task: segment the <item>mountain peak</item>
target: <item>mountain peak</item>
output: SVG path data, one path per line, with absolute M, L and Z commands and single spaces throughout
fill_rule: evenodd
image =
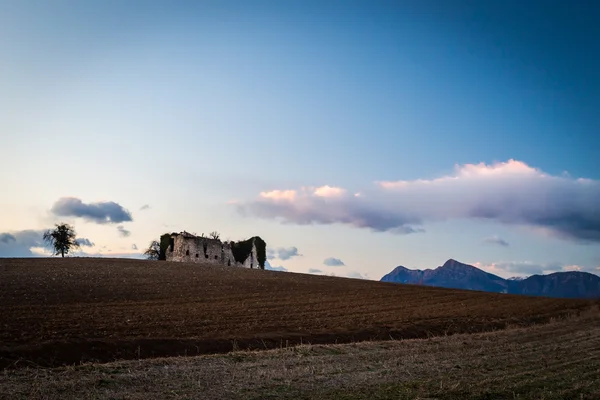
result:
M 471 265 L 465 264 L 453 259 L 448 259 L 442 266 L 432 270 L 413 270 L 399 266 L 381 279 L 383 281 L 460 289 L 479 290 L 491 292 L 569 298 L 600 298 L 600 278 L 596 275 L 579 271 L 556 272 L 548 275 L 536 275 L 525 278 L 516 277 L 505 279 L 487 272 Z
M 448 268 L 446 267 L 463 267 L 467 266 L 470 267 L 470 265 L 465 264 L 453 259 L 448 259 L 443 265 L 442 267 Z

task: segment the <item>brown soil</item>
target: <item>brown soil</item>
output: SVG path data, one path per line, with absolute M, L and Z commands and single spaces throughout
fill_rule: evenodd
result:
M 525 399 L 562 400 L 600 399 L 600 308 L 573 317 L 524 328 L 511 328 L 495 332 L 455 335 L 413 340 L 364 342 L 351 344 L 307 345 L 264 351 L 241 351 L 218 355 L 205 355 L 194 357 L 175 357 L 58 367 L 50 369 L 28 368 L 5 370 L 0 373 L 0 400 L 69 400 L 90 399 L 165 400 L 169 399 L 240 400 L 284 399 L 303 400 L 355 400 L 442 399 L 446 400 Z
M 541 298 L 403 285 L 351 279 L 192 264 L 113 259 L 73 258 L 69 259 L 0 259 L 0 368 L 12 368 L 30 365 L 53 366 L 83 362 L 228 352 L 237 349 L 263 349 L 289 346 L 302 343 L 322 344 L 381 339 L 420 338 L 446 334 L 479 332 L 501 329 L 509 325 L 530 325 L 563 316 L 576 314 L 590 306 L 591 301 Z

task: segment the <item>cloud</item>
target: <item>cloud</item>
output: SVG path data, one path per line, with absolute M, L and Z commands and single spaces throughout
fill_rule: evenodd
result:
M 543 264 L 539 264 L 528 262 L 503 262 L 492 265 L 496 268 L 507 272 L 518 273 L 530 275 L 537 274 L 543 274 L 546 272 L 557 272 L 562 270 L 562 266 L 557 263 Z
M 136 244 L 132 244 L 131 248 L 134 250 L 138 250 L 138 248 Z
M 267 261 L 265 261 L 265 270 L 278 271 L 283 272 L 287 272 L 288 270 L 282 266 L 280 266 L 272 267 L 270 263 Z
M 7 233 L 0 233 L 0 243 L 8 244 L 12 242 L 16 242 L 16 238 L 11 234 Z
M 294 257 L 302 256 L 302 254 L 299 254 L 297 247 L 292 246 L 287 248 L 281 247 L 273 249 L 268 248 L 267 252 L 267 256 L 269 259 L 273 259 L 288 260 Z
M 566 174 L 556 176 L 550 175 L 519 161 L 511 160 L 490 164 L 475 164 L 457 165 L 453 174 L 430 180 L 421 179 L 409 181 L 380 181 L 358 195 L 341 188 L 329 186 L 313 187 L 262 192 L 256 199 L 249 201 L 239 201 L 232 205 L 241 215 L 278 220 L 286 224 L 343 224 L 375 231 L 402 234 L 423 232 L 422 224 L 428 221 L 455 219 L 493 220 L 500 223 L 535 227 L 541 232 L 565 239 L 587 243 L 600 241 L 600 181 L 588 179 L 575 179 Z
M 343 266 L 345 265 L 343 261 L 337 258 L 330 257 L 326 259 L 325 259 L 323 263 L 324 265 L 329 266 Z
M 360 272 L 355 271 L 348 273 L 346 276 L 349 278 L 362 279 L 366 279 L 366 277 L 359 273 Z
M 122 237 L 126 237 L 130 236 L 131 232 L 129 230 L 125 229 L 123 225 L 119 225 L 118 227 L 117 225 L 117 230 L 120 236 Z
M 488 237 L 483 239 L 482 242 L 483 244 L 500 245 L 498 246 L 508 247 L 509 245 L 510 244 L 503 239 L 497 236 L 491 236 L 493 237 Z
M 273 271 L 287 272 L 288 270 L 282 266 L 276 266 L 278 267 L 273 267 L 267 269 Z
M 345 195 L 347 192 L 346 190 L 338 187 L 332 187 L 327 185 L 314 189 L 314 195 L 319 197 L 328 198 L 339 198 Z
M 88 239 L 86 238 L 79 238 L 76 240 L 79 245 L 83 247 L 92 247 L 96 245 Z
M 44 248 L 45 244 L 43 240 L 43 230 L 24 230 L 18 231 L 0 233 L 0 257 L 32 257 L 39 256 L 39 254 L 31 250 L 37 248 Z
M 500 276 L 524 275 L 528 276 L 533 275 L 539 275 L 557 272 L 574 271 L 583 271 L 598 274 L 599 270 L 596 268 L 570 264 L 565 264 L 556 262 L 550 263 L 537 263 L 526 261 L 512 261 L 508 262 L 486 263 L 475 262 L 471 265 Z
M 319 269 L 311 268 L 308 271 L 309 273 L 314 274 L 322 274 L 325 272 Z
M 142 208 L 141 206 L 139 210 L 142 211 L 147 210 L 151 208 L 150 205 L 146 204 L 142 206 Z
M 117 223 L 132 221 L 131 213 L 117 203 L 112 201 L 91 203 L 87 204 L 82 202 L 80 199 L 72 197 L 62 197 L 52 205 L 51 211 L 55 216 L 78 217 L 100 224 Z
M 247 203 L 238 203 L 234 205 L 240 213 L 245 216 L 253 215 L 262 218 L 270 218 L 281 219 L 282 222 L 302 225 L 343 223 L 362 228 L 369 228 L 376 231 L 393 231 L 400 234 L 411 233 L 422 231 L 422 229 L 409 226 L 410 223 L 420 223 L 419 219 L 406 215 L 399 215 L 388 210 L 378 208 L 369 204 L 368 200 L 357 200 L 363 197 L 340 196 L 333 198 L 329 198 L 315 194 L 321 188 L 304 188 L 299 191 L 279 191 L 263 192 L 258 200 Z

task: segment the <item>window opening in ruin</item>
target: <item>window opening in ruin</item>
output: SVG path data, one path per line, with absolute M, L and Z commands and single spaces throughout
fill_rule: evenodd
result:
M 205 254 L 205 258 L 208 259 L 208 254 Z
M 214 258 L 217 259 L 218 259 L 218 256 L 216 254 Z
M 196 252 L 196 258 L 200 257 L 199 256 L 198 252 L 197 254 Z
M 169 240 L 169 251 L 172 252 L 173 252 L 174 248 L 174 239 L 172 236 Z
M 186 250 L 186 256 L 189 256 L 190 252 L 189 254 L 189 250 Z
M 231 260 L 228 260 L 228 266 L 231 266 Z

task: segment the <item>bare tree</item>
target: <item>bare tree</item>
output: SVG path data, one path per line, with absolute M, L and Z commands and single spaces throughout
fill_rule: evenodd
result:
M 218 231 L 214 231 L 209 234 L 209 236 L 213 239 L 214 239 L 218 240 L 220 237 L 220 233 L 216 232 Z
M 59 224 L 56 224 L 54 230 L 47 230 L 43 235 L 43 239 L 54 251 L 54 255 L 61 255 L 63 258 L 71 249 L 80 248 L 80 244 L 76 241 L 76 233 L 71 225 L 63 223 Z
M 150 260 L 159 260 L 160 258 L 161 251 L 160 247 L 160 243 L 155 240 L 150 243 L 149 247 L 145 250 L 143 254 Z

